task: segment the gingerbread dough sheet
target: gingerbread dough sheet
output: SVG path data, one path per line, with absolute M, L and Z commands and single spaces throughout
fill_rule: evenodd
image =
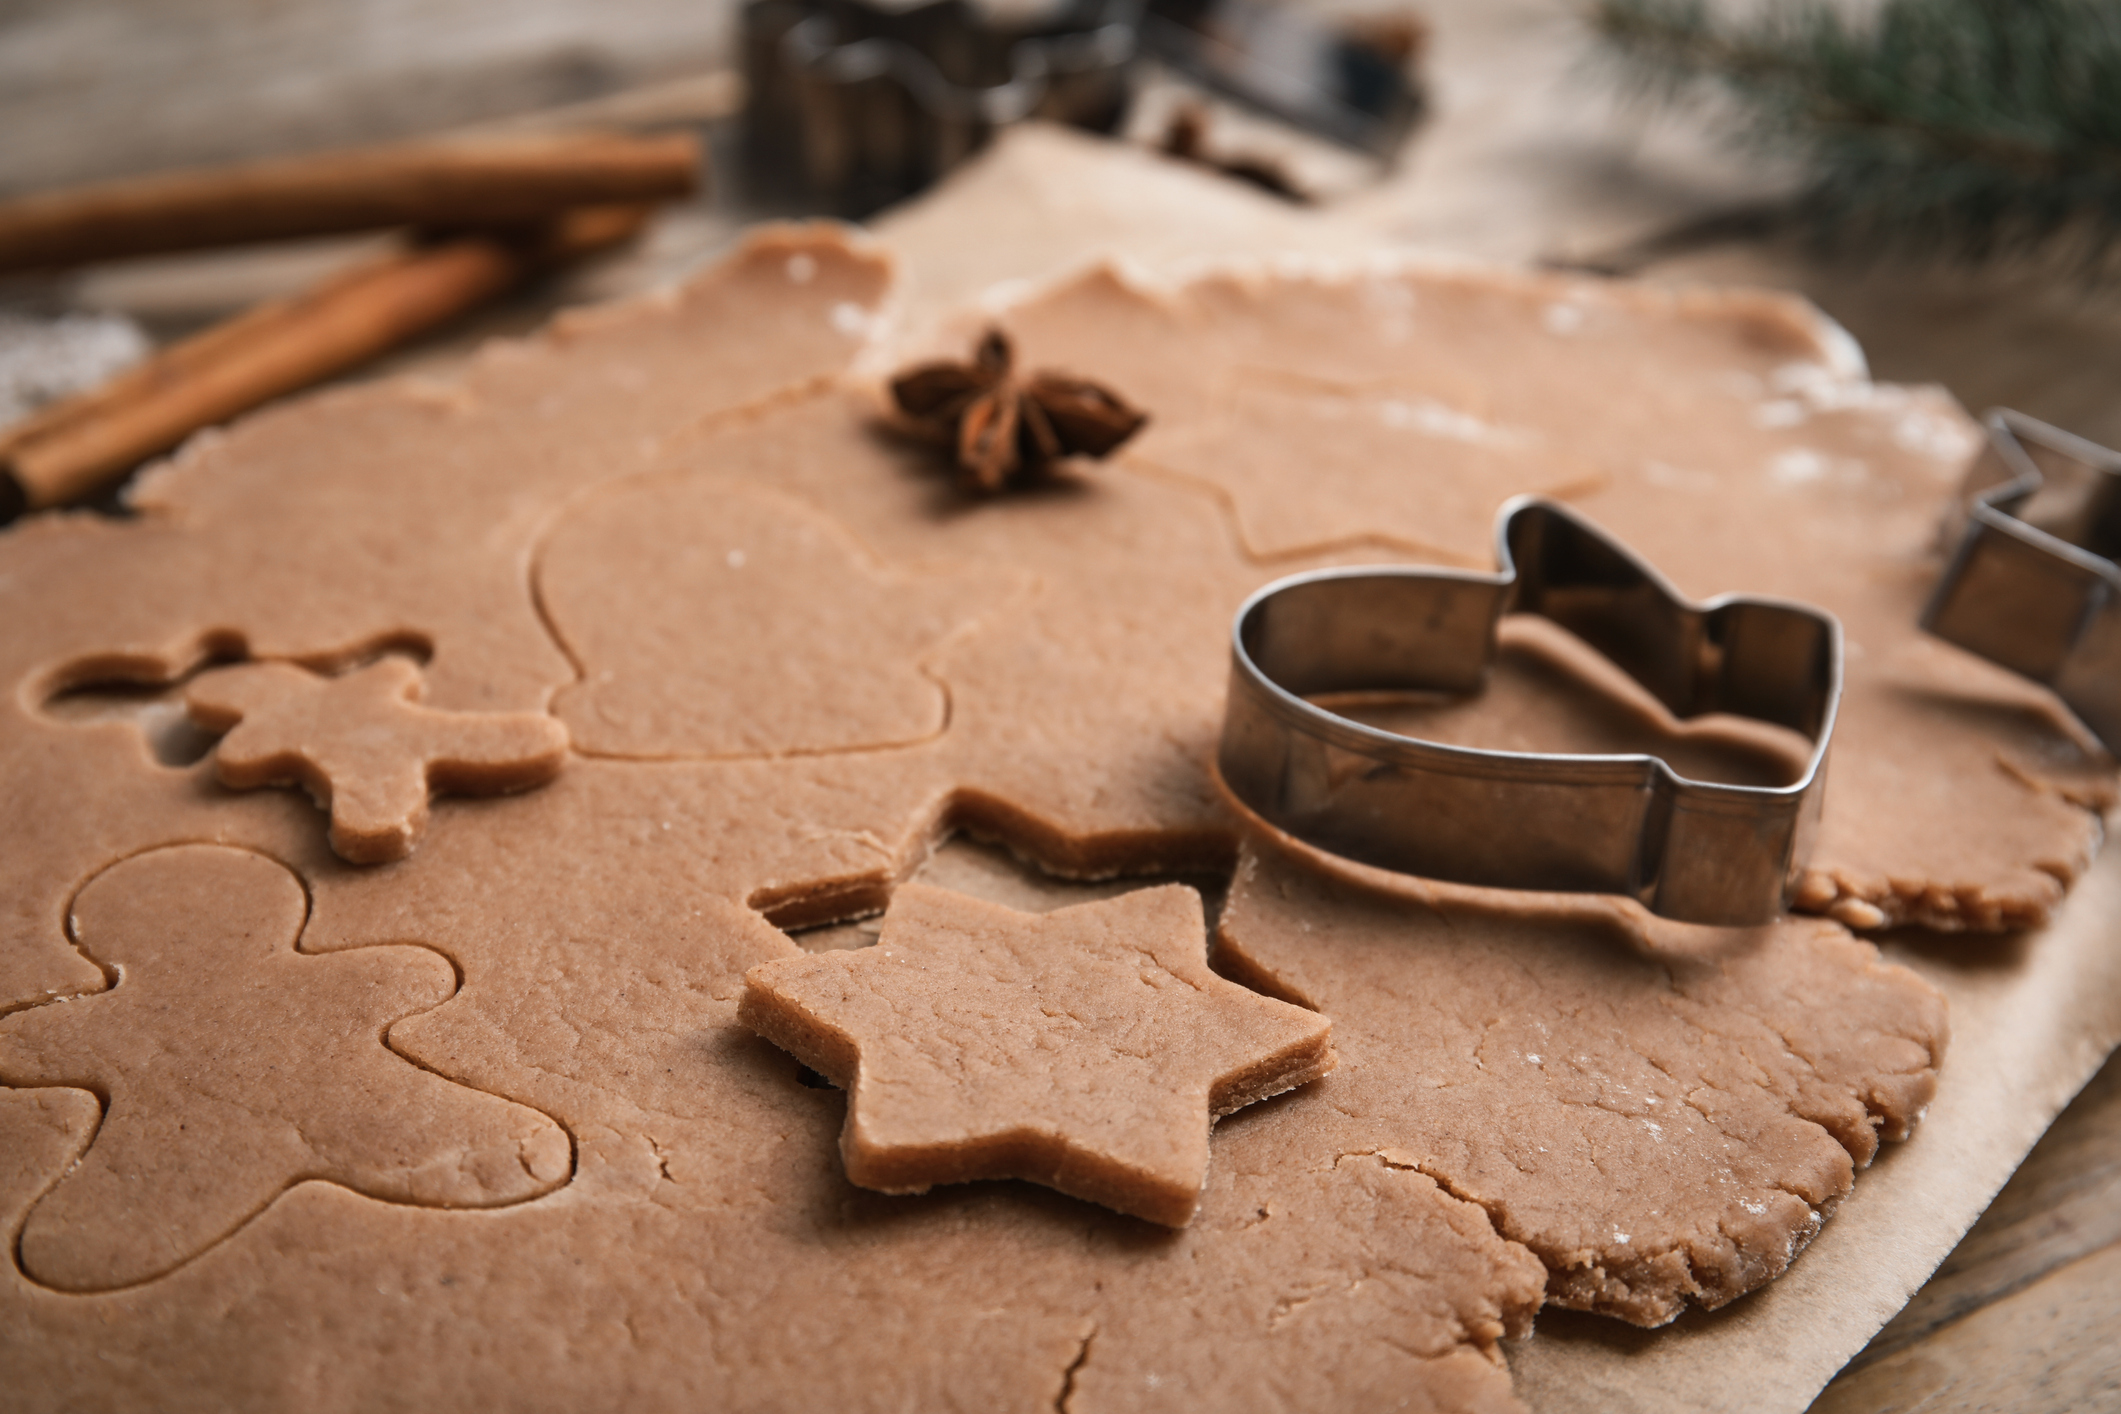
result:
M 311 917 L 285 967 L 319 969 L 418 943 L 462 978 L 447 1000 L 387 1024 L 384 1059 L 565 1130 L 575 1161 L 557 1191 L 385 1182 L 350 1159 L 291 1172 L 224 1147 L 249 1191 L 286 1190 L 174 1270 L 103 1296 L 62 1296 L 26 1262 L 0 1296 L 0 1354 L 39 1401 L 166 1407 L 173 1387 L 215 1406 L 288 1407 L 349 1390 L 425 1403 L 1047 1408 L 1514 1407 L 1499 1351 L 1550 1297 L 1650 1323 L 1773 1279 L 1885 1136 L 1903 1134 L 1931 1084 L 1944 1026 L 1931 991 L 1829 919 L 1732 936 L 1716 956 L 1658 959 L 1659 937 L 1627 910 L 1437 914 L 1476 937 L 1460 958 L 1432 945 L 1435 904 L 1370 904 L 1298 875 L 1269 897 L 1243 878 L 1228 921 L 1229 967 L 1331 1019 L 1346 1072 L 1243 1110 L 1215 1129 L 1198 1215 L 1176 1235 L 1025 1184 L 980 1182 L 895 1198 L 849 1186 L 835 1142 L 846 1106 L 737 1021 L 745 974 L 802 951 L 780 928 L 876 911 L 951 827 L 976 828 L 1063 875 L 1231 869 L 1239 837 L 1209 778 L 1231 610 L 1283 567 L 1375 552 L 1324 538 L 1267 561 L 1245 541 L 1232 490 L 1153 458 L 969 505 L 930 454 L 879 435 L 873 387 L 837 379 L 885 290 L 881 257 L 814 230 L 764 234 L 681 294 L 571 321 L 544 341 L 487 355 L 458 388 L 389 384 L 305 400 L 200 446 L 146 484 L 137 525 L 47 520 L 0 538 L 0 577 L 19 600 L 0 772 L 39 823 L 5 854 L 8 1029 L 125 998 L 66 933 L 67 900 L 119 861 L 207 839 L 279 862 L 308 886 Z M 205 658 L 279 660 L 330 673 L 396 646 L 423 652 L 428 705 L 447 713 L 556 711 L 621 749 L 577 754 L 551 783 L 512 797 L 437 801 L 418 849 L 399 863 L 359 869 L 330 854 L 307 801 L 215 785 L 210 762 L 164 766 L 126 723 L 82 725 L 46 710 L 53 692 L 89 681 L 176 681 Z M 1217 281 L 1164 297 L 1097 275 L 1016 318 L 1027 364 L 1076 364 L 1150 408 L 1174 447 L 1245 410 L 1225 395 L 1233 349 L 1274 347 L 1283 373 L 1375 290 L 1432 293 L 1419 270 L 1346 280 Z M 755 567 L 764 582 L 708 690 L 621 710 L 622 695 L 702 679 L 695 605 L 650 593 L 684 536 L 629 561 L 629 536 L 704 521 L 749 528 L 746 545 L 705 543 L 699 593 Z M 133 1252 L 63 1203 L 67 1146 L 101 1161 L 70 1100 L 0 1113 L 48 1163 L 17 1188 L 17 1229 Z M 1743 308 L 1669 312 L 1688 364 L 1785 362 L 1805 325 Z M 1988 693 L 2033 741 L 2063 741 L 2047 708 L 1941 660 L 1927 691 L 1952 701 L 1938 750 L 1993 764 L 1999 738 L 1951 695 Z M 1995 830 L 1963 851 L 2017 880 L 2028 848 L 2083 849 L 2088 812 L 2054 795 L 2045 812 L 1992 808 Z M 1743 587 L 1682 543 L 1707 512 L 1668 526 L 1613 484 L 1592 507 L 1697 592 Z M 1844 507 L 1906 533 L 1945 479 L 1941 458 L 1895 452 L 1902 497 Z M 741 645 L 782 642 L 807 672 L 727 690 Z M 816 713 L 811 694 L 895 682 L 847 717 Z M 1819 588 L 1880 616 L 1865 566 Z M 1891 410 L 1867 403 L 1839 416 L 1884 449 Z M 1962 865 L 1899 842 L 1924 890 Z M 1498 277 L 1483 299 L 1544 305 L 1554 292 Z M 2100 790 L 2103 770 L 2058 755 L 2053 778 Z M 1424 997 L 1436 1025 L 1415 1032 L 1389 999 Z M 401 1096 L 363 1119 L 385 1128 L 425 1103 Z M 1751 524 L 1802 570 L 1810 535 L 1767 536 Z M 825 634 L 871 634 L 872 654 L 818 645 Z M 1317 359 L 1294 374 L 1346 381 L 1351 371 Z M 72 1046 L 64 1085 L 98 1084 Z

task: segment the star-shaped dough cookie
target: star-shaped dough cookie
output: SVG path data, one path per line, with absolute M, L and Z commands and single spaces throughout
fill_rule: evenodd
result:
M 430 793 L 493 794 L 532 788 L 556 777 L 565 759 L 569 737 L 560 722 L 541 713 L 452 713 L 419 704 L 420 668 L 403 658 L 387 657 L 338 677 L 322 677 L 285 662 L 248 663 L 203 674 L 186 689 L 186 705 L 194 720 L 207 729 L 228 732 L 215 749 L 217 779 L 235 789 L 299 783 L 330 810 L 329 843 L 340 856 L 359 865 L 401 859 L 410 853 L 426 823 Z
M 1166 1226 L 1185 1226 L 1194 1215 L 1206 1177 L 1211 1123 L 1219 1116 L 1324 1075 L 1336 1064 L 1326 1017 L 1230 983 L 1209 970 L 1200 896 L 1184 886 L 1156 887 L 1045 914 L 1028 914 L 938 888 L 910 883 L 897 890 L 875 947 L 774 960 L 751 969 L 738 1015 L 747 1025 L 851 1092 L 841 1146 L 847 1176 L 856 1185 L 890 1193 L 920 1193 L 936 1183 L 1020 1177 Z

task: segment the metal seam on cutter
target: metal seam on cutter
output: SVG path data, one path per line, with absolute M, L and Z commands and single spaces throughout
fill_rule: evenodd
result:
M 1996 408 L 1985 417 L 1990 443 L 1970 468 L 1946 535 L 1963 524 L 1955 551 L 1921 616 L 1926 631 L 2050 687 L 2110 749 L 2121 749 L 2121 547 L 2121 454 L 2014 411 Z
M 1598 527 L 1556 503 L 1523 496 L 1504 504 L 1496 524 L 1496 574 L 1397 566 L 1317 571 L 1285 578 L 1259 591 L 1238 611 L 1219 766 L 1229 793 L 1270 825 L 1337 855 L 1404 873 L 1485 886 L 1625 895 L 1674 920 L 1733 926 L 1768 921 L 1785 905 L 1815 835 L 1842 674 L 1841 626 L 1828 612 L 1793 601 L 1731 594 L 1695 604 Z M 1484 679 L 1504 612 L 1542 614 L 1629 673 L 1679 718 L 1723 711 L 1783 725 L 1814 743 L 1801 777 L 1784 787 L 1748 786 L 1686 779 L 1656 756 L 1527 753 L 1445 745 L 1360 724 L 1305 699 L 1356 690 L 1475 691 Z

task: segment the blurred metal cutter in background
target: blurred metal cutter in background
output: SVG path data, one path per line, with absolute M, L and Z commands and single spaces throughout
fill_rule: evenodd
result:
M 1151 0 L 1143 24 L 1144 47 L 1155 58 L 1216 92 L 1349 148 L 1388 162 L 1405 141 L 1425 109 L 1421 91 L 1409 80 L 1409 66 L 1425 43 L 1426 29 L 1408 12 L 1330 23 L 1285 0 Z
M 980 146 L 996 127 L 1034 117 L 1110 132 L 1126 112 L 1136 61 L 1149 57 L 1239 102 L 1379 159 L 1390 159 L 1420 116 L 1423 101 L 1408 74 L 1422 31 L 1409 17 L 1333 24 L 1271 0 L 936 0 L 908 5 L 885 0 L 750 0 L 742 15 L 748 89 L 744 144 L 746 183 L 753 199 L 859 217 L 922 189 Z
M 907 7 L 861 0 L 751 0 L 742 13 L 748 99 L 743 130 L 747 193 L 755 200 L 858 218 L 927 186 L 980 146 L 995 127 L 1033 116 L 1108 131 L 1125 112 L 1128 68 L 1138 49 L 1139 0 L 1060 0 L 1017 22 L 987 19 L 966 0 L 936 0 Z
M 2110 749 L 2121 749 L 2121 541 L 2121 455 L 2012 410 L 1996 408 L 1985 417 L 1990 444 L 1974 463 L 1945 530 L 1957 547 L 1921 618 L 1923 629 L 2050 687 Z
M 1496 574 L 1392 566 L 1320 571 L 1279 580 L 1241 607 L 1233 628 L 1233 665 L 1219 759 L 1223 782 L 1237 801 L 1275 827 L 1330 852 L 1400 872 L 1478 885 L 1627 895 L 1670 919 L 1732 926 L 1768 921 L 1781 909 L 1803 866 L 1819 814 L 1828 748 L 1841 689 L 1841 628 L 1829 613 L 1791 601 L 1737 595 L 1689 604 L 1656 572 L 1592 524 L 1554 502 L 1518 497 L 1499 513 Z M 1807 736 L 1814 746 L 1799 777 L 1785 786 L 1750 786 L 1685 779 L 1655 756 L 1549 754 L 1478 749 L 1416 739 L 1359 723 L 1307 700 L 1322 694 L 1383 690 L 1467 693 L 1481 686 L 1504 612 L 1540 614 L 1561 625 L 1636 679 L 1679 718 L 1724 711 L 1771 722 Z

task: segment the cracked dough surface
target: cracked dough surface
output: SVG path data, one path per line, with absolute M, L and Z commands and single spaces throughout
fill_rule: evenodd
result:
M 1877 1139 L 1903 1134 L 1943 1041 L 1935 1002 L 1825 920 L 1797 920 L 1697 956 L 1627 912 L 1348 892 L 1264 857 L 1241 880 L 1227 920 L 1228 966 L 1324 1008 L 1348 1072 L 1240 1112 L 1217 1127 L 1192 1224 L 1176 1235 L 1017 1183 L 977 1183 L 905 1199 L 848 1186 L 834 1144 L 841 1096 L 803 1083 L 735 1018 L 744 973 L 800 954 L 777 925 L 877 911 L 954 827 L 1001 838 L 1058 875 L 1229 871 L 1239 833 L 1212 787 L 1229 615 L 1249 590 L 1292 567 L 1446 551 L 1484 564 L 1488 502 L 1530 467 L 1454 454 L 1449 486 L 1401 450 L 1337 481 L 1338 511 L 1277 502 L 1321 417 L 1456 447 L 1481 426 L 1546 427 L 1574 377 L 1613 379 L 1628 396 L 1573 403 L 1586 432 L 1536 467 L 1695 595 L 1727 589 L 1796 592 L 1836 607 L 1865 651 L 1854 665 L 1810 906 L 1867 923 L 1932 916 L 1977 927 L 2039 916 L 2087 849 L 2111 768 L 2064 731 L 2052 702 L 1897 629 L 1929 575 L 1927 532 L 1964 416 L 1932 394 L 1871 389 L 1793 307 L 1768 299 L 1687 300 L 1511 276 L 1212 279 L 1172 296 L 1091 276 L 1009 319 L 1037 366 L 1075 366 L 1152 410 L 1154 422 L 1125 465 L 1060 477 L 1031 494 L 969 505 L 943 467 L 880 436 L 874 389 L 845 374 L 885 296 L 889 262 L 823 229 L 765 232 L 679 293 L 565 320 L 550 335 L 484 354 L 459 384 L 389 382 L 292 402 L 197 444 L 141 486 L 138 521 L 41 517 L 0 537 L 0 797 L 19 805 L 0 857 L 0 1033 L 126 997 L 68 934 L 69 901 L 118 862 L 208 842 L 286 868 L 309 892 L 296 967 L 362 966 L 417 943 L 455 991 L 363 1042 L 387 1061 L 564 1128 L 576 1155 L 558 1190 L 496 1205 L 455 1193 L 390 1202 L 340 1172 L 229 1160 L 252 1190 L 279 1192 L 197 1255 L 140 1284 L 86 1298 L 13 1265 L 0 1277 L 0 1359 L 39 1407 L 309 1407 L 383 1389 L 427 1408 L 536 1404 L 897 1408 L 1512 1408 L 1496 1345 L 1547 1299 L 1663 1320 L 1771 1279 Z M 443 712 L 559 712 L 593 743 L 549 784 L 516 797 L 440 800 L 409 859 L 358 870 L 335 857 L 290 792 L 230 793 L 205 762 L 166 766 L 126 720 L 73 718 L 48 709 L 54 692 L 90 682 L 178 683 L 206 660 L 278 659 L 328 673 L 390 650 L 424 657 L 425 704 Z M 75 1155 L 87 1173 L 107 1132 L 79 1087 L 0 1090 L 0 1184 L 11 1232 L 54 1221 Z M 747 613 L 706 620 L 655 588 L 701 517 L 765 507 Z M 744 693 L 739 723 L 702 710 L 704 691 L 654 699 L 721 652 L 787 701 Z M 1424 312 L 1462 307 L 1447 372 Z M 38 1086 L 97 1084 L 73 1046 Z M 821 624 L 869 635 L 873 653 L 813 643 Z M 628 561 L 598 535 L 644 536 L 654 557 Z M 860 697 L 853 714 L 818 713 L 817 694 Z M 1478 359 L 1529 351 L 1475 387 Z
M 1226 971 L 1333 1016 L 1343 1065 L 1319 1083 L 1318 1122 L 1346 1147 L 1418 1169 L 1491 1213 L 1500 1232 L 1536 1252 L 1550 1269 L 1549 1300 L 1649 1325 L 1671 1320 L 1691 1300 L 1717 1307 L 1777 1276 L 1810 1239 L 1884 1138 L 1904 1139 L 1933 1094 L 1947 1029 L 1941 996 L 1830 921 L 1795 919 L 1755 929 L 1668 928 L 1631 936 L 1620 907 L 1532 906 L 1495 891 L 1333 881 L 1291 856 L 1247 854 L 1221 923 Z

